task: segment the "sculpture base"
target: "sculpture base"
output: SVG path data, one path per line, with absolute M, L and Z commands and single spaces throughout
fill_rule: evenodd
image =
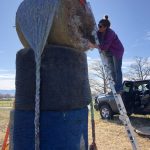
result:
M 69 111 L 60 112 L 50 111 L 41 112 L 40 121 L 40 150 L 87 150 L 88 148 L 88 109 L 86 106 L 86 108 Z M 11 150 L 33 150 L 35 149 L 34 144 L 34 111 L 27 111 L 13 110 L 11 113 L 10 134 L 10 144 Z

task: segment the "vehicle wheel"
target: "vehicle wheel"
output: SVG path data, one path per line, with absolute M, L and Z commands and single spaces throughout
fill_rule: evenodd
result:
M 113 114 L 112 110 L 108 104 L 104 104 L 102 105 L 101 105 L 99 109 L 100 111 L 100 115 L 102 119 L 112 119 L 113 118 Z

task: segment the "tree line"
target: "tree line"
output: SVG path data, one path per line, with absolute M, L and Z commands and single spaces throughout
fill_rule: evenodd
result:
M 14 95 L 8 94 L 1 94 L 0 92 L 0 99 L 2 99 L 7 98 L 5 99 L 9 98 L 7 99 L 14 98 Z

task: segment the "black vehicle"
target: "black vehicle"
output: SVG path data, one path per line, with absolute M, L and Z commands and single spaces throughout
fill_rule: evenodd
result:
M 127 112 L 128 115 L 135 114 L 144 114 L 142 115 L 150 114 L 150 80 L 143 80 L 141 81 L 124 81 L 123 86 L 123 92 L 121 96 L 122 96 L 123 101 L 126 108 Z M 101 94 L 95 97 L 95 103 L 94 107 L 95 109 L 100 111 L 101 118 L 104 119 L 112 119 L 114 114 L 119 114 L 119 113 L 114 97 L 112 93 L 107 93 L 109 94 Z

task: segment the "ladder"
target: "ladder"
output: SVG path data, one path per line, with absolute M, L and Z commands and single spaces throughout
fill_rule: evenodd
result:
M 110 86 L 111 89 L 115 99 L 118 109 L 120 113 L 119 119 L 121 120 L 125 127 L 126 132 L 131 143 L 132 147 L 133 150 L 139 150 L 136 138 L 135 137 L 133 128 L 131 124 L 128 115 L 127 117 L 127 112 L 122 99 L 121 95 L 116 93 L 115 86 L 114 88 L 114 83 L 113 79 L 111 75 L 111 71 L 110 71 L 108 63 L 105 57 L 100 49 L 99 50 L 99 51 L 102 62 L 105 72 L 106 73 L 107 73 Z M 94 38 L 95 36 L 95 41 L 97 45 L 99 45 L 99 41 L 97 36 L 97 32 L 98 30 L 97 25 L 92 11 L 89 1 L 88 3 L 87 1 L 86 6 L 87 11 L 91 12 L 91 13 L 93 16 L 93 20 L 95 24 L 95 27 L 93 33 Z

